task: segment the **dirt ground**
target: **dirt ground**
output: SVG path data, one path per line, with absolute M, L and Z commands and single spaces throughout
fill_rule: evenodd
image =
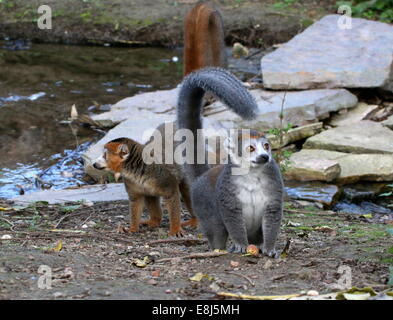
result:
M 1 0 L 0 5 L 0 38 L 23 39 L 30 39 L 36 42 L 63 43 L 68 44 L 102 44 L 106 43 L 118 45 L 154 45 L 177 46 L 182 44 L 182 25 L 185 14 L 198 0 L 181 0 L 177 1 L 159 0 L 109 0 L 105 1 L 97 0 L 69 0 L 65 1 L 51 0 Z M 294 1 L 282 0 L 213 0 L 219 7 L 223 14 L 227 44 L 239 41 L 246 45 L 257 47 L 267 47 L 273 44 L 286 42 L 322 16 L 336 11 L 335 0 L 318 1 L 314 0 L 298 0 Z M 39 5 L 49 5 L 52 10 L 52 30 L 42 30 L 37 27 L 37 21 L 41 14 L 36 13 Z
M 367 217 L 324 211 L 311 207 L 300 208 L 293 203 L 286 203 L 285 216 L 278 245 L 281 251 L 290 239 L 289 251 L 278 259 L 230 254 L 207 258 L 189 258 L 185 256 L 208 253 L 208 245 L 198 231 L 187 231 L 185 239 L 168 238 L 168 217 L 164 214 L 164 220 L 160 229 L 150 230 L 144 228 L 137 234 L 118 233 L 128 224 L 128 202 L 120 202 L 85 205 L 80 204 L 60 205 L 35 204 L 25 208 L 20 206 L 10 210 L 12 203 L 0 201 L 0 279 L 0 299 L 223 299 L 221 292 L 254 295 L 287 295 L 315 290 L 322 294 L 334 292 L 341 275 L 338 271 L 339 266 L 349 266 L 352 277 L 352 286 L 363 287 L 369 286 L 378 292 L 392 289 L 392 285 L 388 285 L 393 263 L 393 222 L 377 223 Z M 39 289 L 38 285 L 41 275 L 37 272 L 41 265 L 50 266 L 52 274 L 51 289 Z M 188 218 L 185 212 L 184 219 Z

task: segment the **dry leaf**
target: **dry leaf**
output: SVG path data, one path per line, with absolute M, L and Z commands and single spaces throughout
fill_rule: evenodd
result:
M 71 111 L 71 118 L 72 120 L 76 120 L 78 118 L 78 114 L 75 103 L 73 106 L 72 104 Z

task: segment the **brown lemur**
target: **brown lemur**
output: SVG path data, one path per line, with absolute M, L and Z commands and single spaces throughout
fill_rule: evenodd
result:
M 248 144 L 240 143 L 241 156 L 233 151 L 231 146 L 228 150 L 230 154 L 229 163 L 211 168 L 206 164 L 196 164 L 196 156 L 198 152 L 203 152 L 204 147 L 200 139 L 196 139 L 198 130 L 202 128 L 202 120 L 201 115 L 203 95 L 207 92 L 211 92 L 232 110 L 244 119 L 255 119 L 257 108 L 256 102 L 240 81 L 227 71 L 220 68 L 206 68 L 189 74 L 183 81 L 178 98 L 177 115 L 178 129 L 191 129 L 194 139 L 190 143 L 194 149 L 194 164 L 183 164 L 191 186 L 191 195 L 193 210 L 199 221 L 202 230 L 208 239 L 211 249 L 226 249 L 228 234 L 234 244 L 228 250 L 234 252 L 245 252 L 249 244 L 253 244 L 259 247 L 263 253 L 271 257 L 278 257 L 275 245 L 279 233 L 282 216 L 283 192 L 283 182 L 279 168 L 272 156 L 269 141 L 260 133 L 251 129 Z M 245 163 L 249 165 L 248 173 L 237 175 L 232 174 L 233 170 L 240 167 L 239 163 Z M 233 145 L 237 141 L 231 141 L 229 145 Z
M 182 235 L 181 226 L 197 227 L 198 222 L 192 211 L 189 187 L 181 166 L 177 165 L 147 165 L 142 160 L 142 150 L 144 146 L 133 140 L 125 138 L 119 138 L 106 143 L 104 155 L 93 164 L 95 168 L 109 170 L 116 174 L 122 174 L 130 201 L 130 213 L 131 219 L 130 232 L 138 232 L 140 224 L 147 224 L 152 227 L 160 225 L 162 214 L 158 197 L 163 197 L 169 205 L 169 211 L 171 220 L 170 235 Z M 194 6 L 187 14 L 184 21 L 184 75 L 194 70 L 208 66 L 226 66 L 226 61 L 223 25 L 220 13 L 209 2 L 201 1 Z M 184 223 L 180 224 L 180 214 L 179 191 L 187 208 L 191 215 L 191 219 Z M 150 221 L 141 221 L 141 213 L 145 204 L 150 214 Z M 167 137 L 165 130 L 165 123 L 156 128 L 163 137 Z
M 181 166 L 174 164 L 145 163 L 143 152 L 144 147 L 150 143 L 151 139 L 144 145 L 127 138 L 118 138 L 105 144 L 104 149 L 104 154 L 94 162 L 93 166 L 97 169 L 110 171 L 116 174 L 121 174 L 129 197 L 130 226 L 129 232 L 138 232 L 140 224 L 146 224 L 151 227 L 158 227 L 162 219 L 162 213 L 160 203 L 160 197 L 162 197 L 170 215 L 170 236 L 183 236 L 182 226 L 187 226 L 197 227 L 197 221 L 193 214 L 190 197 L 189 186 L 186 180 Z M 191 213 L 192 218 L 186 222 L 181 223 L 181 212 L 180 195 L 182 196 L 187 209 Z M 141 215 L 145 205 L 150 215 L 150 219 L 146 221 L 141 221 Z

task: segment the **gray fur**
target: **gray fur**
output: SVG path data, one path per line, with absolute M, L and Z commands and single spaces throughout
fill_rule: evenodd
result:
M 198 217 L 202 230 L 208 239 L 211 249 L 226 249 L 228 234 L 233 242 L 233 246 L 229 250 L 233 252 L 245 252 L 248 245 L 253 244 L 259 246 L 263 253 L 271 257 L 278 257 L 275 246 L 280 227 L 282 215 L 283 191 L 283 183 L 280 171 L 268 148 L 262 152 L 268 159 L 264 162 L 253 162 L 249 172 L 244 175 L 232 175 L 232 168 L 237 166 L 232 162 L 224 166 L 217 177 L 215 185 L 212 184 L 212 169 L 202 165 L 188 165 L 187 175 L 192 184 L 192 203 L 194 214 Z M 227 71 L 216 68 L 208 68 L 193 73 L 185 79 L 179 95 L 178 110 L 178 120 L 179 128 L 187 128 L 194 131 L 201 128 L 201 103 L 205 90 L 211 91 L 234 111 L 241 116 L 248 119 L 253 118 L 257 107 L 253 98 L 237 79 Z M 264 137 L 260 137 L 255 140 L 259 148 L 268 142 Z M 252 157 L 250 161 L 260 158 Z

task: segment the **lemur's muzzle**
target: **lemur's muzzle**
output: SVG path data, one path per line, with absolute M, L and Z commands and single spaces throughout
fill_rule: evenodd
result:
M 100 164 L 96 162 L 93 164 L 93 167 L 96 169 L 101 170 L 105 169 L 105 166 L 103 166 Z
M 258 164 L 263 164 L 269 161 L 269 155 L 265 154 L 261 155 L 259 155 L 254 162 Z

